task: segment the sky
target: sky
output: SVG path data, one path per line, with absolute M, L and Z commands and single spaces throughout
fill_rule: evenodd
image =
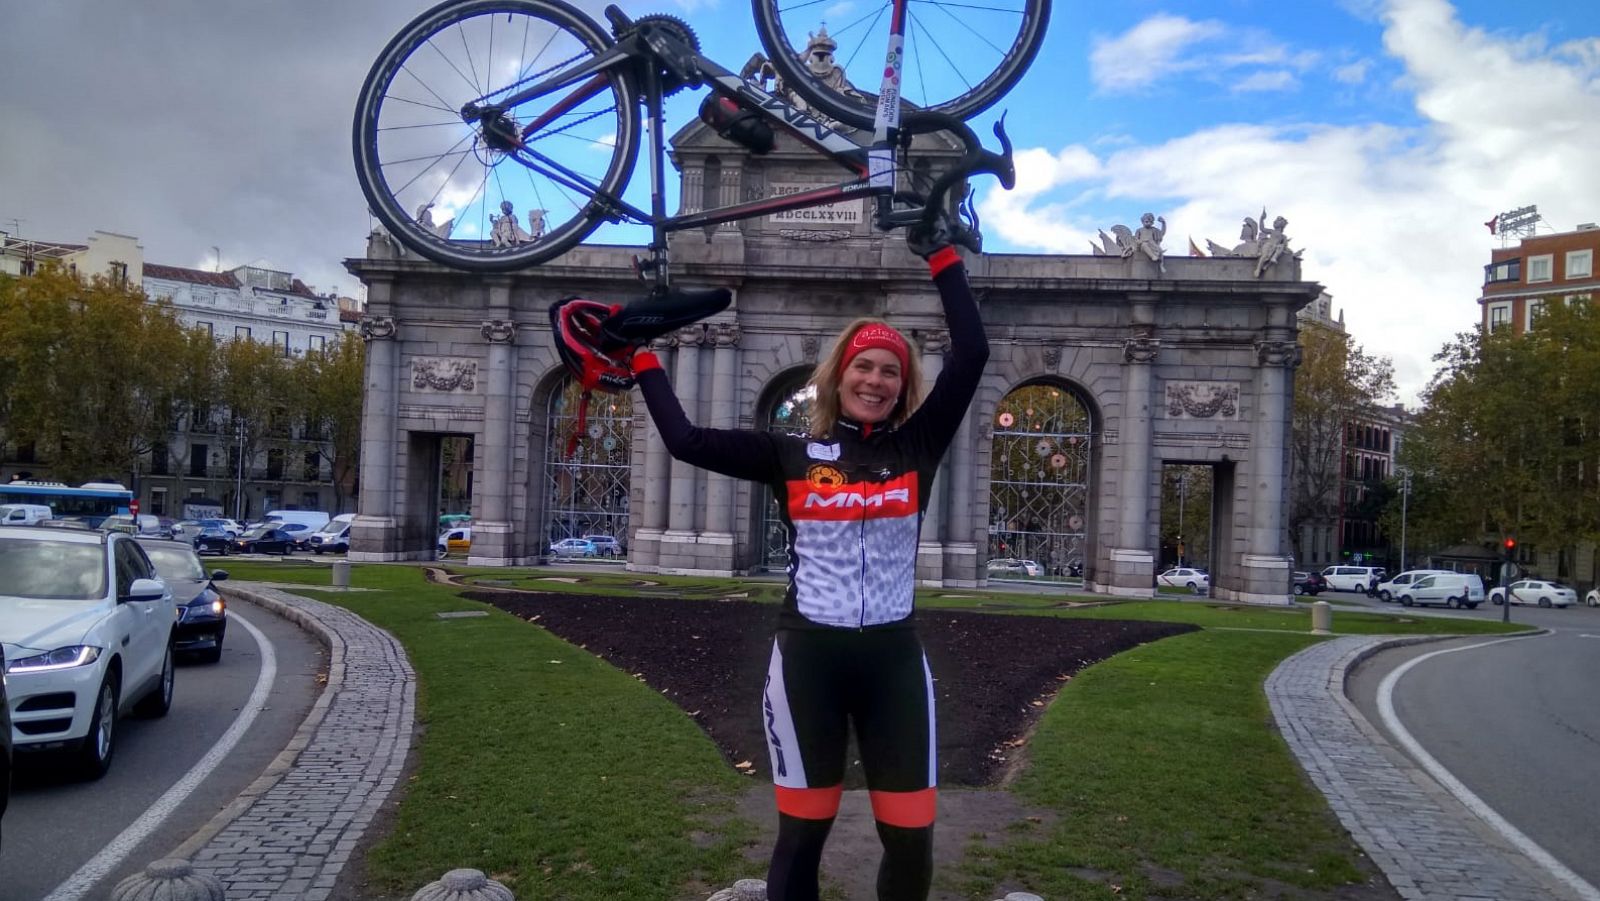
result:
M 1292 246 L 1304 252 L 1303 277 L 1325 285 L 1358 345 L 1394 363 L 1399 400 L 1414 404 L 1436 367 L 1431 358 L 1452 336 L 1477 324 L 1484 265 L 1500 242 L 1482 224 L 1499 212 L 1535 203 L 1553 232 L 1600 220 L 1600 4 L 1587 0 L 1226 0 L 1085 4 L 1056 2 L 1043 50 L 1021 82 L 986 118 L 1007 110 L 1020 179 L 1012 192 L 979 186 L 987 250 L 1087 254 L 1091 236 L 1152 212 L 1168 220 L 1167 252 L 1186 253 L 1188 240 L 1234 244 L 1243 216 L 1285 216 Z M 430 5 L 426 0 L 275 0 L 153 0 L 129 5 L 82 0 L 6 1 L 0 42 L 0 230 L 35 239 L 82 243 L 95 229 L 137 236 L 149 262 L 206 269 L 251 264 L 292 271 L 320 291 L 360 294 L 340 260 L 362 254 L 370 223 L 351 164 L 351 114 L 363 76 L 391 34 Z M 698 31 L 705 54 L 736 70 L 759 47 L 746 5 L 737 0 L 629 0 L 624 9 L 676 14 Z M 698 99 L 686 94 L 668 108 L 669 125 L 687 122 Z M 828 10 L 840 17 L 854 0 L 841 0 Z

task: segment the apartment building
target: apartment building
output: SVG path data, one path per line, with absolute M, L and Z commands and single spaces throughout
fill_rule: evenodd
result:
M 1511 327 L 1518 335 L 1530 329 L 1544 305 L 1550 303 L 1588 302 L 1600 293 L 1596 265 L 1600 258 L 1600 224 L 1586 223 L 1571 231 L 1522 237 L 1515 245 L 1492 250 L 1490 263 L 1484 266 L 1485 275 L 1480 304 L 1482 326 L 1488 330 Z

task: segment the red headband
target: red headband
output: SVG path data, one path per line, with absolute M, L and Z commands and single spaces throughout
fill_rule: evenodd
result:
M 908 348 L 904 337 L 896 330 L 884 324 L 878 323 L 870 323 L 857 330 L 851 338 L 844 355 L 841 365 L 841 373 L 858 354 L 865 350 L 874 348 L 886 350 L 894 354 L 904 372 L 908 365 Z

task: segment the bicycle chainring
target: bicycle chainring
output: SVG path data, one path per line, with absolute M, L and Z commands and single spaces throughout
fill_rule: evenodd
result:
M 649 14 L 641 17 L 634 21 L 634 28 L 638 29 L 645 26 L 666 31 L 674 37 L 691 48 L 696 53 L 700 52 L 700 44 L 697 36 L 689 24 L 678 17 L 666 14 Z M 662 74 L 662 97 L 669 97 L 681 90 L 685 85 L 682 81 L 665 70 Z

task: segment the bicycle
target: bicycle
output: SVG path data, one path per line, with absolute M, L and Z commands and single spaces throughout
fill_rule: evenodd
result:
M 976 5 L 892 0 L 837 33 L 888 25 L 880 93 L 858 91 L 814 57 L 802 60 L 790 37 L 815 0 L 785 10 L 777 0 L 752 0 L 757 29 L 774 74 L 812 107 L 801 110 L 759 83 L 701 56 L 696 36 L 683 21 L 660 14 L 631 19 L 613 5 L 605 10 L 611 31 L 563 0 L 450 0 L 417 17 L 393 38 L 374 64 L 361 90 L 354 123 L 354 151 L 359 181 L 375 216 L 399 242 L 427 259 L 468 271 L 501 272 L 537 265 L 569 250 L 607 221 L 650 225 L 649 258 L 635 263 L 657 296 L 668 292 L 667 233 L 868 196 L 875 198 L 875 226 L 884 231 L 918 223 L 931 228 L 948 206 L 946 195 L 971 174 L 993 173 L 1008 190 L 1015 181 L 1003 119 L 994 127 L 1003 152 L 987 151 L 963 120 L 991 106 L 1020 79 L 1043 41 L 1051 0 L 1009 0 L 1017 6 L 1000 14 Z M 779 128 L 847 169 L 853 177 L 833 185 L 674 216 L 665 212 L 663 99 L 681 89 L 699 85 L 713 91 L 700 112 L 721 134 L 762 153 Z M 930 185 L 901 186 L 904 156 L 914 135 L 937 130 L 954 131 L 965 149 L 962 160 Z M 958 65 L 932 33 L 938 15 L 971 29 L 993 51 L 975 73 L 946 78 Z M 649 125 L 650 210 L 641 210 L 622 199 L 637 161 L 643 123 Z M 980 238 L 968 197 L 950 231 L 952 239 L 977 249 Z M 921 52 L 929 44 L 944 62 L 924 67 Z M 978 42 L 966 41 L 958 57 L 978 57 Z M 920 105 L 901 98 L 908 86 L 920 91 Z M 992 42 L 971 23 L 992 27 L 999 37 Z M 849 131 L 872 129 L 864 140 Z

